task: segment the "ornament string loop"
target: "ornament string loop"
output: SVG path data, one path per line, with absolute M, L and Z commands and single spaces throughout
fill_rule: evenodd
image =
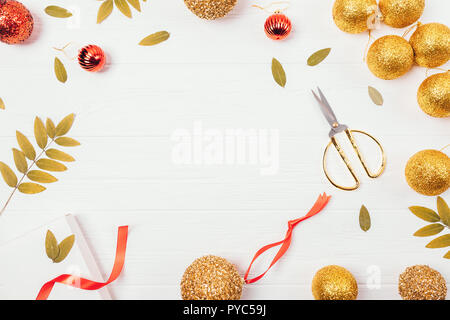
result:
M 402 36 L 404 38 L 413 30 L 415 29 L 413 28 L 417 28 L 420 27 L 421 23 L 422 22 L 418 22 L 414 24 L 405 31 Z
M 68 58 L 75 61 L 76 57 L 70 57 L 65 50 L 68 47 L 73 43 L 71 42 L 68 43 L 64 46 L 61 48 L 53 47 L 53 49 L 61 52 Z
M 378 6 L 374 5 L 367 8 L 368 12 L 370 15 L 367 20 L 367 27 L 370 33 L 370 30 L 378 29 L 381 25 L 381 21 L 383 21 L 383 16 Z
M 289 221 L 288 224 L 288 229 L 285 238 L 281 241 L 267 245 L 258 250 L 254 256 L 245 274 L 244 279 L 245 283 L 249 284 L 257 281 L 261 279 L 281 257 L 286 253 L 290 246 L 292 237 L 293 229 L 301 222 L 315 215 L 321 211 L 328 203 L 331 197 L 324 193 L 319 196 L 317 200 L 313 206 L 307 214 L 301 218 Z M 248 279 L 249 274 L 252 266 L 255 261 L 261 254 L 270 249 L 274 247 L 281 246 L 271 263 L 265 272 L 254 278 Z
M 265 6 L 261 6 L 254 4 L 251 6 L 260 9 L 268 13 L 280 13 L 288 9 L 290 5 L 290 2 L 288 1 L 275 1 L 277 2 L 273 2 Z M 275 10 L 274 12 L 267 9 L 275 5 L 279 5 L 280 4 L 286 4 L 288 5 L 284 8 Z

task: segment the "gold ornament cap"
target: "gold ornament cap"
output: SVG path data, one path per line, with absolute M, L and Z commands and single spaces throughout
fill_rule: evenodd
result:
M 322 267 L 315 275 L 312 282 L 312 291 L 313 295 L 316 300 L 356 300 L 358 293 L 358 288 L 357 283 L 353 275 L 346 269 L 340 266 L 333 265 Z
M 425 6 L 425 0 L 379 0 L 379 6 L 380 10 L 383 16 L 383 21 L 388 25 L 395 28 L 403 28 L 408 26 L 412 24 L 418 20 L 421 16 L 424 10 Z
M 450 71 L 436 74 L 429 77 L 423 81 L 418 90 L 417 95 L 418 104 L 423 111 L 430 116 L 439 118 L 450 117 Z
M 416 266 L 407 267 L 403 273 L 399 277 L 399 286 L 398 284 L 399 293 L 403 300 L 445 300 L 447 291 L 446 281 L 440 273 L 426 265 L 414 265 Z
M 185 4 L 188 8 L 192 12 L 199 17 L 203 19 L 212 20 L 220 18 L 225 16 L 233 9 L 237 2 L 237 0 L 184 0 Z
M 420 66 L 430 68 L 438 67 L 446 63 L 450 58 L 450 30 L 446 25 L 438 23 L 430 23 L 426 24 L 420 25 L 412 35 L 410 39 L 410 43 L 414 51 L 415 57 L 415 62 Z
M 375 0 L 336 0 L 333 6 L 332 13 L 334 21 L 338 28 L 345 32 L 354 34 L 363 32 L 368 29 L 368 21 L 370 17 L 374 14 L 377 8 L 377 4 Z

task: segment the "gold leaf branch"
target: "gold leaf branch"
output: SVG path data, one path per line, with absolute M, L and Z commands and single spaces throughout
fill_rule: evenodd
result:
M 130 5 L 139 12 L 141 12 L 140 0 L 103 0 L 103 2 L 100 6 L 97 16 L 97 23 L 101 23 L 103 21 L 112 13 L 114 6 L 122 12 L 122 14 L 129 18 L 132 18 L 132 13 Z M 141 1 L 146 2 L 146 0 Z
M 56 127 L 51 119 L 47 119 L 45 125 L 39 117 L 36 117 L 34 123 L 34 134 L 36 143 L 40 149 L 40 153 L 38 155 L 33 145 L 22 132 L 16 131 L 16 136 L 19 148 L 12 148 L 14 162 L 18 172 L 24 174 L 19 179 L 14 171 L 6 164 L 0 161 L 0 172 L 7 185 L 13 189 L 9 197 L 0 212 L 0 215 L 4 212 L 16 191 L 26 194 L 36 194 L 45 191 L 46 187 L 42 186 L 41 183 L 52 183 L 57 181 L 56 177 L 45 171 L 54 172 L 66 171 L 67 167 L 62 162 L 72 162 L 76 160 L 73 157 L 62 151 L 49 147 L 54 143 L 60 146 L 68 147 L 72 147 L 80 145 L 78 141 L 72 138 L 65 136 L 70 130 L 73 124 L 75 117 L 73 113 L 61 120 Z M 26 177 L 29 181 L 25 182 Z

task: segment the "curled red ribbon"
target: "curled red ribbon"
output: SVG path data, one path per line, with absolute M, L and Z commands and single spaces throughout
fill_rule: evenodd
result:
M 258 250 L 254 256 L 248 268 L 244 277 L 245 283 L 249 284 L 257 281 L 261 279 L 280 258 L 285 254 L 289 247 L 291 243 L 292 234 L 293 230 L 300 222 L 309 218 L 315 215 L 321 211 L 328 203 L 331 197 L 323 193 L 317 200 L 313 206 L 310 210 L 304 217 L 294 220 L 288 221 L 288 229 L 284 240 L 274 243 L 265 246 Z M 263 253 L 271 248 L 275 247 L 281 245 L 279 250 L 266 271 L 258 276 L 252 279 L 248 279 L 248 275 L 255 260 Z
M 101 288 L 109 284 L 118 278 L 123 268 L 125 260 L 128 232 L 128 226 L 122 226 L 118 228 L 118 233 L 116 253 L 113 269 L 108 280 L 103 283 L 90 280 L 76 276 L 67 274 L 63 274 L 44 284 L 41 289 L 37 296 L 36 300 L 46 300 L 50 294 L 53 288 L 55 283 L 60 283 L 85 290 L 96 290 Z

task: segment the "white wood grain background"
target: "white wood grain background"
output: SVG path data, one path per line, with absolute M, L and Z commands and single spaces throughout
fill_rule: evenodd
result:
M 0 240 L 4 241 L 66 213 L 76 215 L 105 276 L 109 275 L 113 263 L 117 225 L 130 224 L 127 258 L 123 274 L 110 288 L 117 299 L 179 299 L 179 282 L 186 267 L 196 258 L 206 254 L 220 255 L 235 263 L 243 275 L 254 253 L 263 245 L 282 239 L 288 220 L 304 215 L 320 193 L 324 191 L 334 196 L 325 211 L 296 227 L 291 250 L 260 282 L 245 287 L 243 299 L 311 299 L 310 283 L 315 272 L 323 265 L 337 264 L 348 268 L 358 280 L 361 299 L 398 299 L 397 278 L 407 265 L 428 264 L 450 279 L 449 262 L 442 258 L 446 251 L 425 249 L 429 239 L 412 237 L 412 233 L 426 224 L 407 211 L 410 205 L 435 206 L 435 197 L 420 196 L 407 186 L 403 173 L 406 160 L 417 151 L 429 148 L 439 149 L 450 142 L 449 120 L 427 117 L 416 103 L 416 90 L 426 76 L 423 68 L 415 67 L 405 76 L 395 81 L 383 81 L 372 76 L 362 60 L 368 34 L 350 35 L 339 31 L 331 19 L 332 1 L 292 1 L 287 13 L 295 28 L 287 41 L 275 42 L 266 38 L 262 27 L 267 14 L 249 5 L 269 2 L 241 0 L 229 16 L 219 21 L 204 21 L 191 14 L 181 0 L 150 0 L 129 20 L 116 11 L 100 25 L 95 24 L 99 1 L 54 0 L 50 2 L 23 0 L 35 17 L 35 31 L 31 42 L 16 46 L 0 45 L 0 94 L 8 108 L 0 113 L 0 159 L 12 164 L 11 147 L 16 146 L 15 133 L 16 128 L 32 137 L 34 116 L 60 119 L 73 111 L 78 115 L 71 135 L 81 141 L 83 146 L 71 150 L 77 160 L 46 192 L 35 196 L 16 195 L 0 221 Z M 191 130 L 195 121 L 210 129 L 274 129 L 279 131 L 279 169 L 276 175 L 260 175 L 259 166 L 177 165 L 172 161 L 172 135 L 178 128 Z M 366 130 L 380 139 L 387 152 L 388 166 L 381 178 L 371 181 L 365 178 L 359 191 L 346 192 L 335 189 L 326 181 L 321 168 L 321 156 L 327 141 L 328 128 L 309 90 L 318 85 L 323 89 L 340 119 L 352 128 Z M 101 45 L 109 56 L 107 71 L 95 75 L 82 71 L 75 62 L 59 55 L 68 69 L 69 79 L 65 85 L 57 82 L 53 73 L 54 48 L 68 43 Z M 427 0 L 422 22 L 449 23 L 450 2 L 442 0 Z M 285 90 L 274 84 L 270 70 L 271 57 L 276 57 L 285 67 L 288 80 Z M 160 30 L 170 31 L 171 39 L 155 47 L 141 47 L 136 44 L 145 36 Z M 48 4 L 60 5 L 74 11 L 74 18 L 63 20 L 47 17 L 43 11 Z M 306 59 L 312 52 L 330 46 L 333 52 L 322 64 L 313 68 L 306 66 Z M 372 217 L 372 229 L 365 234 L 358 226 L 359 207 L 367 205 Z M 384 94 L 385 104 L 381 107 L 373 105 L 366 93 L 369 84 Z M 373 33 L 375 37 L 390 34 L 402 35 L 404 31 L 383 27 Z M 272 256 L 266 255 L 255 267 L 254 274 L 263 270 Z M 4 202 L 11 190 L 2 183 L 0 187 L 0 202 Z M 1 257 L 2 263 L 14 263 L 14 257 Z M 442 196 L 450 202 L 448 191 Z

